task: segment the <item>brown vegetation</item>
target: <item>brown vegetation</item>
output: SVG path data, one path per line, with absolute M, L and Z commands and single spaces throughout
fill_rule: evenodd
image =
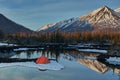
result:
M 58 29 L 56 32 L 40 33 L 18 33 L 4 36 L 4 38 L 3 39 L 11 43 L 15 43 L 24 45 L 29 44 L 37 44 L 39 45 L 41 43 L 83 43 L 81 42 L 86 43 L 101 43 L 99 44 L 106 43 L 119 44 L 120 42 L 120 32 L 104 31 L 84 32 L 76 32 L 76 31 L 71 33 L 65 32 L 60 32 Z

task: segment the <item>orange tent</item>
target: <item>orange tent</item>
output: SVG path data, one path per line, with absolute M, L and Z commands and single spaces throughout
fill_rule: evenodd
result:
M 43 56 L 42 56 L 40 57 L 36 60 L 37 65 L 38 64 L 46 64 L 50 63 L 50 61 L 47 57 Z

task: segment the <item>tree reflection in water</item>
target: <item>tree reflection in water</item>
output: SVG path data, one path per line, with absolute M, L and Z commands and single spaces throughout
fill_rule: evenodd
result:
M 7 51 L 0 51 L 0 58 L 9 58 L 17 53 L 14 52 L 9 50 L 5 50 Z
M 71 61 L 75 61 L 79 63 L 88 67 L 88 68 L 100 73 L 104 74 L 105 73 L 109 70 L 114 71 L 112 72 L 120 74 L 120 66 L 114 66 L 116 65 L 112 66 L 107 63 L 104 63 L 96 60 L 95 57 L 99 56 L 101 54 L 97 53 L 90 53 L 82 52 L 71 50 L 62 50 L 56 49 L 52 50 L 54 49 L 48 49 L 50 50 L 46 50 L 30 51 L 24 51 L 10 52 L 8 56 L 7 54 L 9 53 L 6 53 L 7 56 L 3 56 L 3 57 L 8 58 L 26 58 L 28 59 L 37 58 L 43 55 L 49 58 L 50 59 L 54 59 L 59 62 L 60 58 L 61 58 Z
M 61 51 L 57 49 L 53 49 L 55 50 L 45 50 L 31 51 L 16 51 L 16 55 L 14 55 L 14 58 L 23 58 L 24 55 L 24 58 L 30 59 L 33 58 L 37 58 L 44 55 L 45 56 L 51 59 L 56 59 L 54 60 L 58 61 Z

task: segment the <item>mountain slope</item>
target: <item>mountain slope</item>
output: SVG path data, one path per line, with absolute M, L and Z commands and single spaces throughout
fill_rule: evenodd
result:
M 19 32 L 31 32 L 33 31 L 29 29 L 24 27 L 24 26 L 18 24 L 10 20 L 4 16 L 5 15 L 0 14 L 0 30 L 1 30 L 6 33 L 10 33 L 11 34 Z
M 98 9 L 92 12 L 87 15 L 80 17 L 78 18 L 83 21 L 88 21 L 90 25 L 91 23 L 91 25 L 95 27 L 93 28 L 99 30 L 110 29 L 114 29 L 118 30 L 118 27 L 120 30 L 120 18 L 117 13 L 113 10 L 109 8 L 106 6 L 103 7 Z
M 86 15 L 75 18 L 70 18 L 72 19 L 65 20 L 55 23 L 46 25 L 37 30 L 37 32 L 53 32 L 57 30 L 58 28 L 61 31 L 73 32 L 76 31 L 80 32 L 83 31 L 93 31 L 102 30 L 106 30 L 119 31 L 120 29 L 120 15 L 119 17 L 118 13 L 106 6 L 104 6 L 100 8 L 93 11 Z
M 73 32 L 76 31 L 88 31 L 93 29 L 91 25 L 88 23 L 86 22 L 88 21 L 79 21 L 79 18 L 69 18 L 71 19 L 61 21 L 56 23 L 46 25 L 38 29 L 37 32 L 53 32 L 57 30 L 58 29 L 61 31 Z
M 120 8 L 118 8 L 114 10 L 114 12 L 115 10 L 120 17 Z

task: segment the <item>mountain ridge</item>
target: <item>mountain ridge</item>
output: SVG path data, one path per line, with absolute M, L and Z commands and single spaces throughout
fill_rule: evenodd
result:
M 13 34 L 19 32 L 24 32 L 28 33 L 33 32 L 33 31 L 19 24 L 18 24 L 15 22 L 9 19 L 2 14 L 0 12 L 0 30 L 1 30 L 6 33 Z
M 38 29 L 37 32 L 53 32 L 57 30 L 58 29 L 61 31 L 65 31 L 69 32 L 80 31 L 78 32 L 84 31 L 88 31 L 103 30 L 108 30 L 119 31 L 120 29 L 120 17 L 117 12 L 110 8 L 106 6 L 102 6 L 104 7 L 101 7 L 87 14 L 76 18 L 71 18 L 76 20 L 73 21 L 75 22 L 65 23 L 67 24 L 63 23 L 60 23 L 63 21 L 58 22 L 54 25 L 51 25 L 46 28 L 44 28 L 45 26 L 42 27 Z M 65 21 L 69 21 L 72 19 L 69 19 Z M 57 25 L 57 26 L 56 28 L 56 24 L 61 24 L 59 25 L 61 26 Z M 42 31 L 41 29 L 42 28 Z
M 80 16 L 80 20 L 86 20 L 91 24 L 93 25 L 95 29 L 98 28 L 96 29 L 100 28 L 98 29 L 112 28 L 118 28 L 118 26 L 120 26 L 119 22 L 120 24 L 120 18 L 117 13 L 113 10 L 106 6 L 105 6 L 101 8 L 100 8 L 96 10 L 95 10 L 87 15 L 85 15 L 81 17 Z

